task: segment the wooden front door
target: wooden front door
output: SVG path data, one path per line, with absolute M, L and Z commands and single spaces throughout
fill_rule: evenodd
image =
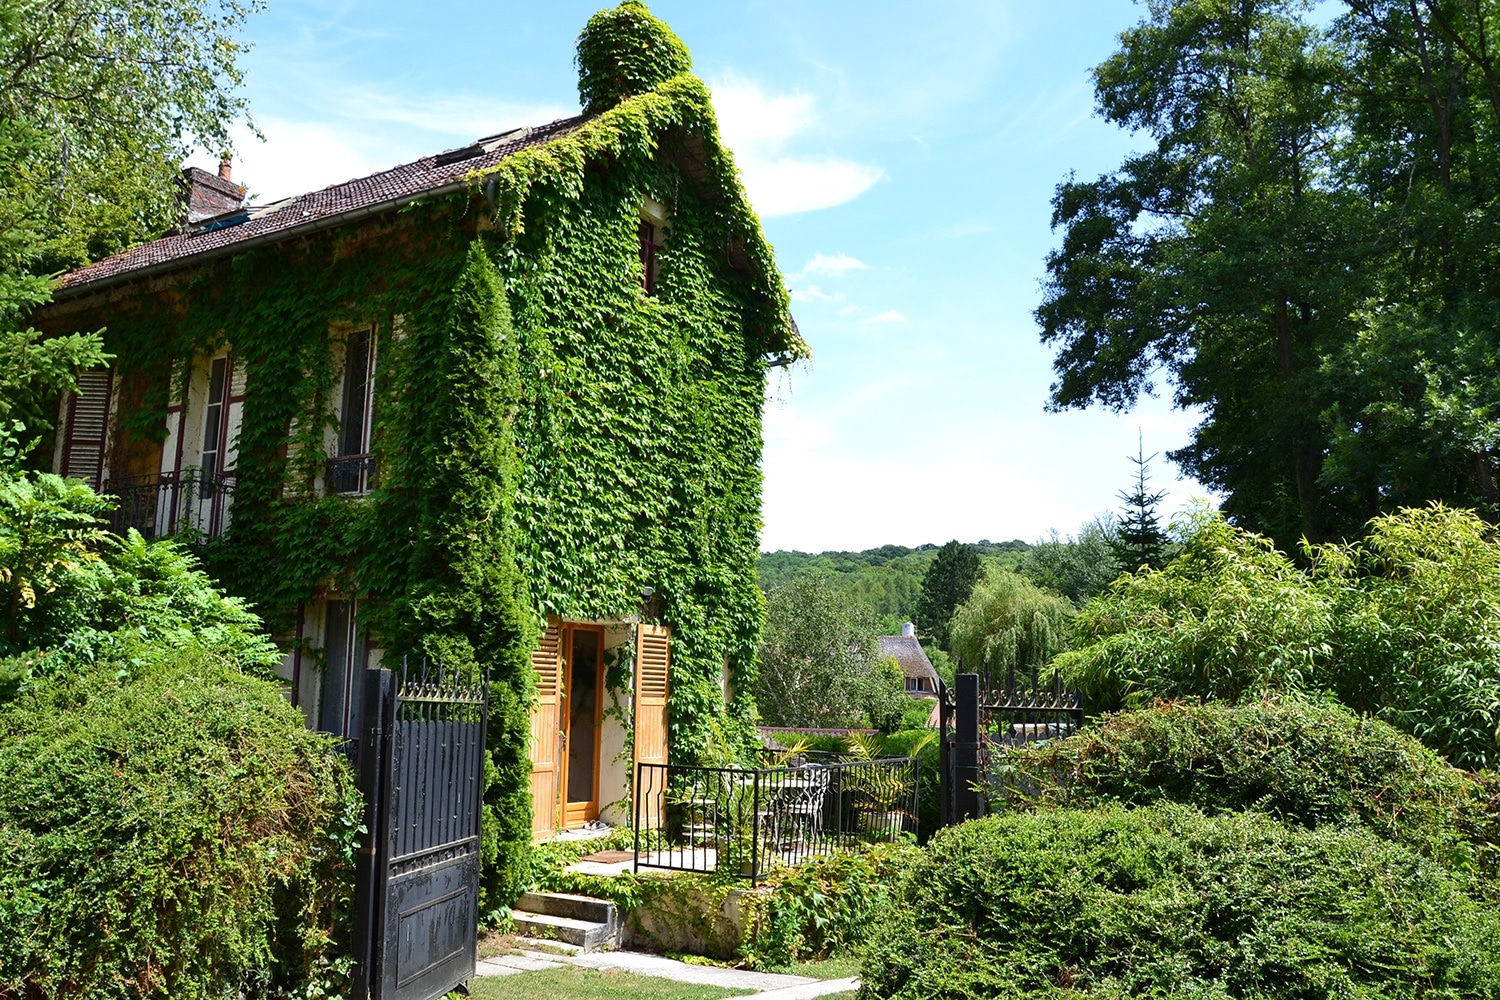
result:
M 563 780 L 563 823 L 565 829 L 574 829 L 599 818 L 599 785 L 601 730 L 604 687 L 603 655 L 604 629 L 598 626 L 568 625 L 565 630 L 567 651 L 561 712 Z

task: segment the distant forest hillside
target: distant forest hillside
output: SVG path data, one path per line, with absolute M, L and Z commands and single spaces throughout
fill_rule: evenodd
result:
M 759 582 L 764 589 L 783 584 L 805 573 L 823 573 L 853 603 L 865 605 L 875 614 L 886 634 L 898 634 L 902 623 L 914 618 L 923 577 L 941 545 L 927 544 L 915 548 L 887 545 L 859 552 L 831 551 L 813 554 L 797 551 L 779 551 L 760 554 L 757 563 Z M 994 542 L 983 540 L 972 544 L 987 562 L 1013 569 L 1032 546 L 1023 541 Z

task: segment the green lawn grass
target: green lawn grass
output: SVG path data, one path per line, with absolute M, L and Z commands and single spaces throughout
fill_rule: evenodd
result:
M 724 997 L 747 994 L 753 991 L 681 983 L 667 979 L 613 970 L 600 971 L 570 966 L 495 977 L 477 977 L 470 982 L 470 995 L 477 1000 L 637 1000 L 719 1000 Z

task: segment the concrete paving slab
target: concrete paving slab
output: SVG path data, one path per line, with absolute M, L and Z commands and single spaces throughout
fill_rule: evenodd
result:
M 488 966 L 494 969 L 504 969 L 509 971 L 503 972 L 480 972 L 481 975 L 494 974 L 502 975 L 517 972 L 535 971 L 561 967 L 565 962 L 561 956 L 544 956 L 538 953 L 526 953 L 519 955 L 501 955 L 490 958 L 479 964 L 480 967 Z
M 856 991 L 859 987 L 859 979 L 851 977 L 846 979 L 824 980 L 765 991 L 754 995 L 760 1000 L 807 1000 L 839 993 Z
M 652 954 L 624 951 L 614 951 L 572 956 L 546 956 L 547 960 L 600 970 L 615 969 L 688 983 L 728 988 L 764 991 L 809 984 L 818 985 L 821 981 L 805 977 L 690 964 Z
M 475 976 L 490 977 L 511 975 L 520 973 L 524 970 L 504 965 L 489 959 L 479 961 L 476 965 Z

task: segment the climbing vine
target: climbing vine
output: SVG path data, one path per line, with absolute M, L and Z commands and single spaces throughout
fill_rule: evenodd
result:
M 487 880 L 489 907 L 504 905 L 526 877 L 526 716 L 532 693 L 527 651 L 547 615 L 590 622 L 645 616 L 673 627 L 669 739 L 673 760 L 695 760 L 712 720 L 724 715 L 748 732 L 763 606 L 754 570 L 760 524 L 760 425 L 767 359 L 803 356 L 779 273 L 718 134 L 706 86 L 683 72 L 584 119 L 573 132 L 505 158 L 454 194 L 431 198 L 384 219 L 249 251 L 96 310 L 132 405 L 119 421 L 125 447 L 140 451 L 165 438 L 162 415 L 187 366 L 228 344 L 248 372 L 231 526 L 205 549 L 205 560 L 227 589 L 250 600 L 278 634 L 289 638 L 301 602 L 334 593 L 360 597 L 373 643 L 392 652 L 434 655 L 485 665 L 497 683 L 486 852 L 498 874 Z M 327 496 L 315 488 L 336 410 L 334 398 L 345 331 L 373 327 L 378 355 L 374 447 L 382 478 L 369 499 Z M 646 195 L 667 208 L 670 219 L 652 295 L 642 285 L 637 232 Z

